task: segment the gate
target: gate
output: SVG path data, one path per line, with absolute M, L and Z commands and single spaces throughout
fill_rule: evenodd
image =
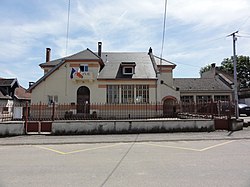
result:
M 215 126 L 215 130 L 229 130 L 227 131 L 231 130 L 231 120 L 228 118 L 215 118 L 214 121 Z
M 51 134 L 52 128 L 52 121 L 27 121 L 26 124 L 26 134 Z

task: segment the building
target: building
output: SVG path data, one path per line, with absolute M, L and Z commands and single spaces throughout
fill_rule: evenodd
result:
M 207 99 L 211 98 L 216 99 L 227 99 L 231 98 L 231 88 L 227 87 L 224 83 L 215 77 L 208 80 L 202 79 L 173 79 L 173 71 L 176 66 L 175 64 L 154 55 L 151 47 L 148 52 L 102 52 L 102 43 L 98 41 L 98 48 L 97 53 L 93 52 L 89 49 L 80 52 L 70 56 L 50 61 L 51 51 L 48 47 L 46 50 L 46 62 L 39 65 L 44 71 L 44 76 L 42 77 L 29 88 L 31 95 L 31 102 L 34 104 L 42 103 L 49 106 L 53 103 L 60 104 L 69 104 L 73 107 L 71 111 L 75 114 L 80 113 L 99 113 L 103 109 L 93 104 L 104 104 L 112 107 L 104 109 L 110 111 L 116 111 L 121 109 L 123 105 L 129 105 L 129 109 L 126 107 L 126 115 L 137 115 L 137 112 L 141 112 L 155 111 L 162 113 L 174 112 L 173 104 L 192 96 L 194 100 L 204 96 L 211 95 Z M 196 84 L 198 86 L 197 80 L 203 81 L 199 85 L 208 85 L 212 88 L 206 89 L 193 85 Z M 145 106 L 141 108 L 135 106 L 154 103 L 154 107 L 149 108 Z M 163 104 L 163 108 L 158 108 L 157 103 Z
M 215 102 L 218 101 L 232 101 L 233 99 L 233 86 L 233 81 L 231 77 L 225 73 L 222 72 L 217 69 L 214 63 L 213 63 L 210 70 L 206 72 L 202 73 L 201 78 L 175 78 L 174 81 L 174 85 L 179 88 L 180 88 L 180 98 L 181 102 L 186 103 L 201 103 L 213 101 Z
M 31 96 L 31 94 L 27 92 L 27 90 L 21 86 L 19 84 L 16 78 L 9 79 L 1 78 L 0 79 L 0 120 L 3 118 L 12 118 L 13 114 L 14 113 L 21 117 L 22 117 L 22 108 L 21 106 L 25 105 L 26 102 L 30 102 Z
M 172 72 L 176 65 L 168 61 L 155 56 L 150 48 L 148 52 L 102 52 L 102 43 L 98 42 L 98 52 L 94 53 L 89 48 L 71 56 L 51 61 L 50 58 L 50 49 L 47 49 L 46 56 L 46 62 L 39 65 L 44 71 L 44 76 L 32 85 L 28 90 L 32 93 L 31 100 L 32 103 L 43 103 L 49 105 L 54 102 L 60 104 L 66 103 L 75 106 L 87 104 L 115 104 L 119 105 L 128 104 L 134 105 L 139 104 L 158 103 L 163 102 L 167 103 L 178 102 L 180 97 L 180 92 L 173 86 L 173 76 Z M 81 108 L 77 108 L 74 112 L 79 113 L 85 112 Z M 99 109 L 89 109 L 87 112 L 91 113 Z

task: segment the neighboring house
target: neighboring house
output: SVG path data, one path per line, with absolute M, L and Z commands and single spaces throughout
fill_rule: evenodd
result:
M 17 80 L 18 79 L 8 79 L 0 78 L 0 112 L 1 116 L 0 117 L 5 116 L 12 116 L 13 110 L 13 106 L 18 107 L 24 105 L 26 101 L 30 102 L 31 96 L 32 95 L 25 90 L 22 86 L 20 86 Z
M 173 85 L 173 76 L 172 72 L 176 65 L 168 61 L 155 56 L 150 47 L 149 52 L 102 52 L 101 41 L 98 44 L 98 52 L 94 53 L 89 49 L 80 52 L 68 57 L 50 61 L 50 49 L 47 49 L 46 58 L 46 63 L 40 64 L 40 66 L 44 71 L 44 76 L 41 78 L 29 88 L 31 95 L 31 103 L 35 104 L 39 103 L 50 104 L 54 102 L 60 104 L 66 103 L 71 105 L 92 104 L 129 104 L 134 105 L 138 104 L 159 103 L 164 102 L 169 103 L 179 101 L 180 94 Z M 82 109 L 77 109 L 76 113 L 82 113 Z M 90 109 L 90 113 L 94 111 Z
M 233 99 L 233 92 L 232 87 L 233 83 L 231 77 L 228 75 L 217 70 L 217 69 L 213 63 L 211 66 L 211 70 L 208 71 L 203 73 L 200 78 L 175 78 L 174 81 L 174 85 L 180 89 L 180 100 L 184 103 L 201 103 L 213 101 L 232 101 Z

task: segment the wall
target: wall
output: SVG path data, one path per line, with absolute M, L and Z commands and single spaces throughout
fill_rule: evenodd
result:
M 214 131 L 214 120 L 186 120 L 147 120 L 115 121 L 57 121 L 53 122 L 52 127 L 52 134 L 97 134 L 102 133 L 100 134 L 117 133 L 132 133 L 155 132 L 187 132 L 206 131 L 204 132 L 210 131 Z
M 9 136 L 24 135 L 24 122 L 12 121 L 14 122 L 1 122 L 0 125 L 0 136 Z

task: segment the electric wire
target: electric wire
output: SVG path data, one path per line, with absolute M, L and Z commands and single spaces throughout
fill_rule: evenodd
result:
M 70 18 L 70 0 L 68 2 L 68 11 L 67 24 L 66 39 L 66 47 L 65 52 L 67 57 L 68 46 L 69 40 L 69 32 Z
M 246 24 L 250 17 L 249 15 L 247 18 L 241 25 L 238 29 L 238 30 L 242 30 L 240 29 Z
M 167 13 L 167 0 L 165 0 L 164 15 L 163 28 L 162 37 L 162 41 L 161 52 L 160 59 L 162 59 L 164 46 L 165 36 L 166 25 Z M 160 60 L 160 64 L 162 64 L 162 60 Z

